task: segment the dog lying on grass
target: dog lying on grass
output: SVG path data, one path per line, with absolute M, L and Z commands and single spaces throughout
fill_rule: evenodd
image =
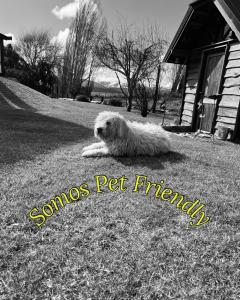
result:
M 103 111 L 96 117 L 94 132 L 95 136 L 102 141 L 83 148 L 82 156 L 87 157 L 112 155 L 113 156 L 141 156 L 139 155 L 155 156 L 167 153 L 170 149 L 170 141 L 167 132 L 159 125 L 148 123 L 145 124 L 137 122 L 132 122 L 128 121 L 121 115 L 119 113 L 107 111 Z

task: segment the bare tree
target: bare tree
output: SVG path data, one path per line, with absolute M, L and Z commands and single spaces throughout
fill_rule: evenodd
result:
M 101 16 L 99 5 L 92 1 L 87 2 L 79 2 L 79 8 L 70 28 L 70 32 L 67 41 L 64 56 L 62 75 L 62 87 L 63 91 L 74 96 L 81 88 L 83 81 L 90 80 L 96 65 L 93 49 L 100 30 L 103 30 L 105 23 Z
M 19 40 L 16 46 L 16 50 L 22 59 L 22 67 L 25 73 L 22 79 L 23 83 L 46 94 L 50 94 L 54 82 L 56 77 L 55 74 L 57 69 L 61 63 L 61 46 L 57 42 L 53 42 L 50 35 L 48 31 L 33 31 L 23 35 Z
M 102 65 L 114 71 L 117 77 L 122 92 L 127 99 L 127 110 L 131 111 L 134 94 L 138 82 L 146 78 L 147 74 L 151 74 L 155 68 L 158 57 L 156 54 L 156 50 L 159 46 L 157 40 L 156 42 L 148 35 L 146 31 L 131 27 L 127 25 L 121 25 L 119 30 L 109 36 L 106 34 L 100 37 L 96 50 L 97 57 Z M 127 90 L 123 88 L 123 85 L 121 81 L 120 75 L 122 75 L 127 83 Z
M 145 83 L 141 80 L 137 83 L 135 91 L 136 95 L 136 100 L 139 108 L 143 117 L 146 117 L 148 113 L 148 101 L 150 97 L 151 92 L 150 91 L 149 87 L 147 87 Z
M 184 77 L 185 71 L 185 66 L 180 64 L 176 65 L 177 64 L 173 65 L 170 71 L 170 78 L 172 87 L 171 90 L 171 94 L 178 92 L 181 90 L 181 84 Z
M 24 60 L 26 64 L 33 68 L 37 66 L 41 62 L 45 62 L 50 64 L 55 67 L 59 64 L 60 60 L 60 56 L 61 46 L 56 42 L 53 43 L 51 40 L 51 37 L 48 31 L 33 31 L 23 35 L 19 40 L 16 46 L 16 49 L 19 54 Z
M 152 88 L 154 86 L 152 98 L 153 100 L 153 104 L 150 110 L 154 113 L 156 112 L 156 108 L 158 100 L 159 100 L 160 88 L 160 84 L 162 77 L 165 72 L 165 65 L 163 62 L 164 55 L 167 49 L 169 43 L 168 42 L 168 37 L 166 33 L 156 24 L 155 25 L 151 25 L 147 27 L 147 31 L 148 37 L 156 47 L 154 47 L 154 51 L 153 55 L 154 57 L 153 62 L 154 60 L 154 68 L 150 71 L 153 73 L 148 74 L 147 78 L 146 78 L 148 82 L 148 86 Z

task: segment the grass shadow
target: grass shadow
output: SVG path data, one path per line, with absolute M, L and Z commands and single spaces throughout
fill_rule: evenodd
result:
M 36 111 L 34 108 L 27 104 L 23 101 L 15 94 L 6 86 L 1 82 L 0 83 L 0 90 L 4 95 L 6 97 L 9 99 L 11 99 L 11 102 L 20 108 L 23 109 L 31 111 Z M 1 106 L 4 106 L 5 109 L 8 105 L 10 109 L 11 107 L 6 101 L 1 98 L 0 101 Z
M 169 162 L 173 164 L 179 163 L 187 158 L 184 154 L 172 151 L 168 153 L 160 156 L 152 157 L 147 156 L 129 157 L 116 157 L 115 160 L 126 166 L 134 166 L 147 167 L 153 170 L 165 169 L 164 168 L 163 162 Z
M 81 125 L 65 121 L 33 112 L 28 110 L 6 109 L 0 109 L 0 164 L 7 164 L 14 163 L 22 159 L 27 160 L 33 159 L 38 155 L 55 149 L 63 145 L 81 142 L 93 135 L 93 131 L 90 129 Z

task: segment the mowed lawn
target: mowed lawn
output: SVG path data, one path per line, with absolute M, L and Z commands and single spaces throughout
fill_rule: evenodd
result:
M 103 110 L 119 111 L 129 119 L 162 123 L 158 116 L 153 116 L 143 119 L 136 113 L 126 113 L 125 109 L 93 104 L 50 99 L 16 83 L 1 79 L 8 88 L 0 87 L 13 103 L 23 109 L 13 109 L 0 98 L 0 201 L 1 205 L 0 224 L 0 300 L 17 299 L 82 299 L 86 300 L 111 299 L 214 299 L 231 300 L 240 299 L 240 195 L 240 146 L 227 142 L 188 138 L 172 135 L 172 152 L 161 157 L 113 158 L 81 158 L 81 149 L 95 140 L 92 129 L 97 113 Z M 189 222 L 193 219 L 170 202 L 155 198 L 153 188 L 146 198 L 144 186 L 137 192 L 132 192 L 137 175 L 147 176 L 147 180 L 158 184 L 162 179 L 165 186 L 182 195 L 189 201 L 199 200 L 205 205 L 204 210 L 210 219 L 206 224 L 193 228 Z M 44 225 L 40 228 L 35 224 L 43 219 L 30 220 L 29 213 L 35 207 L 41 212 L 44 205 L 51 203 L 50 200 L 64 192 L 68 195 L 71 188 L 81 186 L 87 184 L 90 194 L 68 204 L 53 213 L 51 217 L 46 218 Z M 95 176 L 104 175 L 109 179 L 125 176 L 125 191 L 110 191 L 108 187 L 104 186 L 101 193 L 97 193 Z

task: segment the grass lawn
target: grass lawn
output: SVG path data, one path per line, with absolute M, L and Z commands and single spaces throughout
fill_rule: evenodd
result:
M 50 99 L 16 83 L 1 78 L 0 88 L 21 110 L 13 109 L 0 97 L 0 194 L 1 207 L 0 222 L 0 299 L 51 299 L 55 300 L 70 299 L 96 300 L 101 299 L 153 299 L 214 299 L 231 300 L 240 299 L 240 220 L 239 216 L 240 206 L 239 192 L 240 188 L 240 146 L 227 142 L 185 138 L 173 135 L 172 140 L 173 152 L 158 158 L 139 157 L 135 158 L 81 158 L 81 149 L 94 141 L 92 128 L 95 116 L 100 110 L 110 110 L 119 111 L 130 119 L 160 123 L 159 118 L 154 116 L 143 119 L 135 113 L 126 113 L 124 108 L 119 108 L 93 104 Z M 181 194 L 191 201 L 198 199 L 205 204 L 206 215 L 211 219 L 205 224 L 194 228 L 189 223 L 192 219 L 173 204 L 156 198 L 152 189 L 146 198 L 144 186 L 137 192 L 132 192 L 137 175 L 146 175 L 149 181 L 159 183 L 164 179 L 164 185 Z M 71 188 L 82 186 L 86 182 L 91 193 L 77 201 L 73 201 L 48 218 L 41 229 L 34 224 L 42 219 L 29 220 L 29 213 L 34 207 L 40 211 L 50 200 L 64 192 L 68 195 Z M 126 177 L 125 191 L 110 191 L 106 185 L 101 193 L 97 193 L 95 175 L 104 175 L 108 178 Z

